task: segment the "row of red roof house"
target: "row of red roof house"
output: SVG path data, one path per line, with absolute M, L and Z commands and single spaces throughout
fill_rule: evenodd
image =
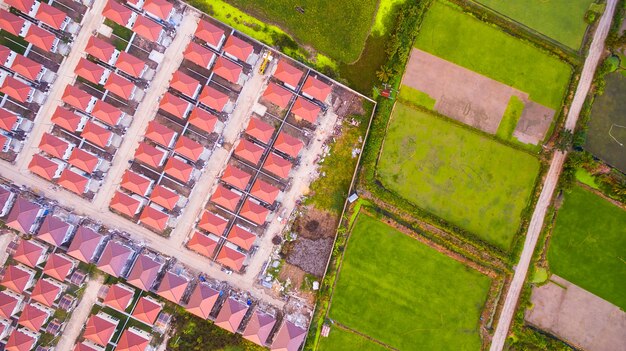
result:
M 104 8 L 102 13 L 105 18 L 121 26 L 132 30 L 135 34 L 144 39 L 154 43 L 167 45 L 164 39 L 168 36 L 167 32 L 163 26 L 175 13 L 173 4 L 163 0 L 146 0 L 143 4 L 143 10 L 140 1 L 134 2 L 132 7 L 129 1 L 129 7 L 115 0 L 109 0 Z
M 5 0 L 4 2 L 30 18 L 34 23 L 39 23 L 45 27 L 49 27 L 54 30 L 60 31 L 64 31 L 71 21 L 71 20 L 64 11 L 58 8 L 64 8 L 61 6 L 57 7 L 50 5 L 47 3 L 34 0 Z

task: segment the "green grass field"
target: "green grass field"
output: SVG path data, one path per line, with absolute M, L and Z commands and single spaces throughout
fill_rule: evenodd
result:
M 332 327 L 330 334 L 327 338 L 324 337 L 320 338 L 319 345 L 317 349 L 319 351 L 384 351 L 388 349 L 359 335 L 337 327 Z
M 584 18 L 585 13 L 594 0 L 537 0 L 521 1 L 501 0 L 478 0 L 476 1 L 499 12 L 565 45 L 577 50 L 580 46 L 587 27 Z
M 598 196 L 579 187 L 575 187 L 572 192 L 566 195 L 565 200 L 557 215 L 556 225 L 549 243 L 548 260 L 551 272 L 556 274 L 590 292 L 626 310 L 626 252 L 626 212 L 618 207 Z
M 522 114 L 524 108 L 524 104 L 522 100 L 517 97 L 518 96 L 513 95 L 510 99 L 509 103 L 501 121 L 496 132 L 496 136 L 504 140 L 509 140 L 513 138 L 512 136 L 515 129 Z
M 357 219 L 349 241 L 332 300 L 329 318 L 400 350 L 480 350 L 481 342 L 478 330 L 480 314 L 486 301 L 491 279 L 444 255 L 387 225 L 362 213 Z
M 451 122 L 397 102 L 388 130 L 378 168 L 378 175 L 385 186 L 414 204 L 431 212 L 505 250 L 509 248 L 512 240 L 520 225 L 522 212 L 527 205 L 539 170 L 539 161 L 529 154 L 506 146 L 492 139 Z
M 528 93 L 533 101 L 558 110 L 567 87 L 572 70 L 570 66 L 529 44 L 515 38 L 492 26 L 478 20 L 446 4 L 435 1 L 426 15 L 415 44 L 416 47 L 459 65 Z

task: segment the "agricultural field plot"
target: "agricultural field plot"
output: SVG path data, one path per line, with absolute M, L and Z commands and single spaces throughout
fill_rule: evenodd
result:
M 593 2 L 592 0 L 543 0 L 521 1 L 495 0 L 474 0 L 502 14 L 562 43 L 571 48 L 576 49 L 580 47 L 587 25 L 584 20 L 584 16 L 586 11 Z
M 481 346 L 479 331 L 479 318 L 486 300 L 491 281 L 488 277 L 444 255 L 374 218 L 361 214 L 356 220 L 334 291 L 329 317 L 338 323 L 358 331 L 394 348 L 402 350 L 479 350 Z M 354 338 L 345 337 L 348 342 Z M 332 345 L 337 348 L 343 345 Z
M 360 335 L 337 327 L 332 327 L 329 336 L 326 338 L 321 338 L 319 344 L 318 350 L 321 351 L 384 351 L 389 349 L 366 338 Z
M 397 103 L 390 123 L 378 166 L 378 176 L 387 188 L 419 207 L 423 208 L 477 235 L 484 240 L 505 250 L 509 248 L 512 240 L 520 225 L 522 212 L 527 205 L 539 170 L 539 161 L 529 154 L 506 146 L 487 137 L 425 112 Z
M 626 267 L 625 263 L 626 235 L 626 211 L 589 191 L 576 186 L 571 193 L 566 195 L 564 203 L 557 213 L 557 220 L 549 244 L 547 256 L 551 272 L 616 305 L 622 309 L 626 309 Z
M 626 76 L 620 72 L 616 72 L 606 76 L 606 87 L 603 95 L 596 97 L 591 112 L 591 118 L 589 123 L 585 148 L 593 154 L 623 172 L 626 172 L 626 99 L 623 98 L 626 91 Z
M 420 32 L 415 43 L 415 47 L 512 87 L 528 93 L 531 100 L 555 110 L 560 107 L 572 71 L 569 65 L 531 45 L 505 33 L 496 27 L 485 23 L 443 2 L 435 1 L 425 16 Z

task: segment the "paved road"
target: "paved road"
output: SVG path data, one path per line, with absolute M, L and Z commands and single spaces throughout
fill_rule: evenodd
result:
M 517 304 L 542 227 L 547 210 L 549 206 L 567 153 L 555 152 L 546 179 L 528 229 L 523 250 L 501 312 L 496 330 L 492 340 L 490 351 L 499 351 L 503 349 Z M 575 128 L 578 117 L 589 90 L 597 66 L 604 51 L 604 45 L 611 23 L 617 0 L 608 0 L 606 9 L 600 20 L 598 27 L 594 35 L 590 50 L 586 59 L 578 86 L 564 125 L 565 129 L 571 130 Z

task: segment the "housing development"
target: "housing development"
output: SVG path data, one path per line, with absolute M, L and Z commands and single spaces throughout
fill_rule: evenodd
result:
M 274 0 L 0 0 L 0 351 L 278 350 L 282 351 L 383 350 L 626 350 L 626 256 L 626 105 L 626 0 L 589 0 L 506 3 L 494 0 L 347 0 L 343 2 Z

